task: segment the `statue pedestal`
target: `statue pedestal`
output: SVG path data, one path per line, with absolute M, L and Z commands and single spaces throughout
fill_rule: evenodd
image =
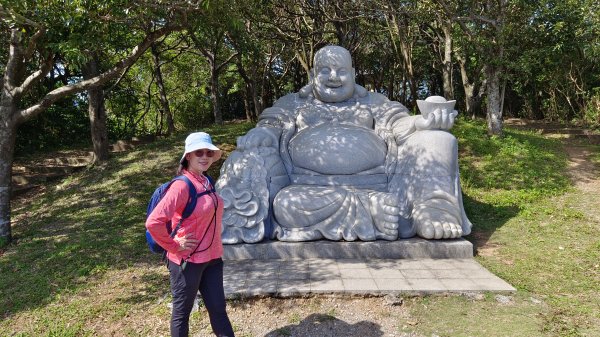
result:
M 352 242 L 338 242 L 325 240 L 306 242 L 291 242 L 269 241 L 253 244 L 246 244 L 224 245 L 223 260 L 266 260 L 279 259 L 284 260 L 321 258 L 326 259 L 457 259 L 473 258 L 473 244 L 465 239 L 437 240 L 427 240 L 419 238 L 411 238 L 394 241 L 386 241 L 382 240 L 369 242 L 356 241 Z

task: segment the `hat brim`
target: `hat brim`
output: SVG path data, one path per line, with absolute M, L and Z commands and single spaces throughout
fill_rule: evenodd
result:
M 197 143 L 192 146 L 188 147 L 186 147 L 185 151 L 180 160 L 180 163 L 182 163 L 188 153 L 194 152 L 194 151 L 202 149 L 206 149 L 214 151 L 218 151 L 220 155 L 221 150 L 219 148 L 212 144 L 207 142 L 199 142 L 201 143 Z

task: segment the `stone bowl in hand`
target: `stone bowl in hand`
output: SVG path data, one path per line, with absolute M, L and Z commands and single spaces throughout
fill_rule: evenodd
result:
M 440 96 L 431 96 L 423 100 L 417 100 L 417 104 L 420 111 L 424 119 L 429 119 L 429 114 L 433 112 L 437 109 L 443 110 L 447 110 L 449 114 L 452 113 L 455 105 L 456 104 L 456 100 L 447 101 L 444 97 Z

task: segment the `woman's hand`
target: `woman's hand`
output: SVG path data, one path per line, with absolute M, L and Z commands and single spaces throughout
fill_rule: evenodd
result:
M 176 237 L 175 236 L 174 241 L 178 243 L 179 246 L 178 251 L 183 251 L 193 249 L 195 249 L 199 243 L 199 240 L 195 239 L 191 233 L 189 233 L 182 237 Z

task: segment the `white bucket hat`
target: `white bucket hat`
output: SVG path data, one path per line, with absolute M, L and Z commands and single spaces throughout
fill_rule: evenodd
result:
M 220 149 L 213 145 L 210 135 L 204 132 L 195 132 L 188 135 L 185 141 L 185 150 L 183 155 L 180 161 L 181 164 L 185 158 L 186 154 L 193 152 L 200 149 L 207 149 L 215 151 L 220 151 Z

